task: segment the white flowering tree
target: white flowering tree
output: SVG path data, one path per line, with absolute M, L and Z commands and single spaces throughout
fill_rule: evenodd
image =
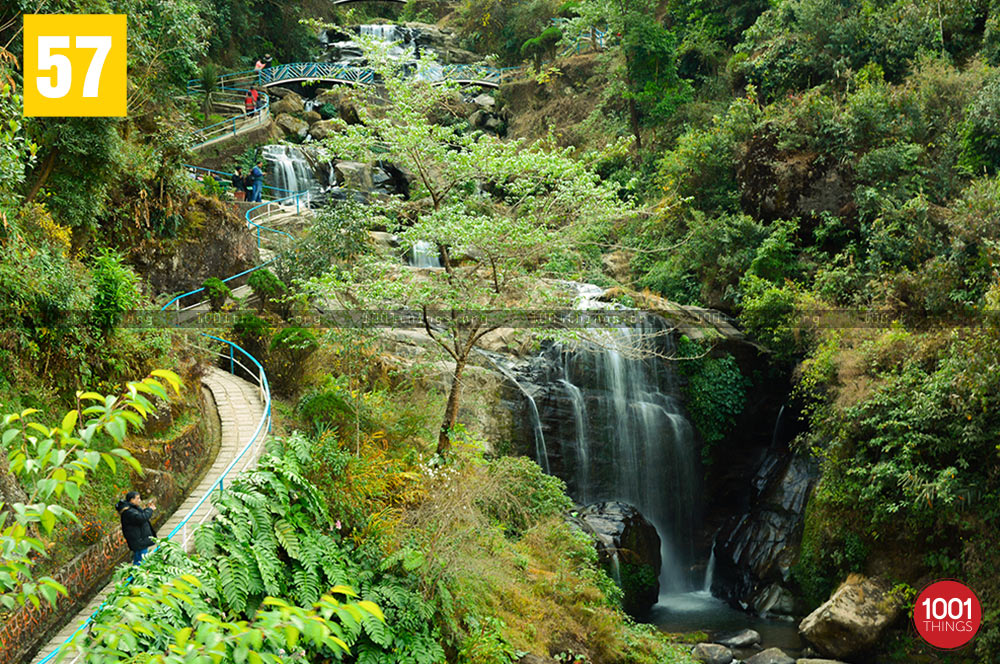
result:
M 447 453 L 460 402 L 462 375 L 473 351 L 484 336 L 504 322 L 485 313 L 555 305 L 559 296 L 540 288 L 536 270 L 549 256 L 572 247 L 579 230 L 623 217 L 631 212 L 585 163 L 543 142 L 508 141 L 471 129 L 466 122 L 446 115 L 461 93 L 455 86 L 434 78 L 439 69 L 433 61 L 419 60 L 414 73 L 388 57 L 388 46 L 369 42 L 365 52 L 383 85 L 354 90 L 361 124 L 343 124 L 321 144 L 331 157 L 371 162 L 386 159 L 414 175 L 413 204 L 408 206 L 407 221 L 397 225 L 404 246 L 412 247 L 417 241 L 430 241 L 439 249 L 442 270 L 405 270 L 390 257 L 368 257 L 357 262 L 352 269 L 335 271 L 314 283 L 319 293 L 356 308 L 404 307 L 422 311 L 424 329 L 454 362 L 454 374 L 438 439 L 438 453 Z M 399 203 L 382 208 L 387 218 L 403 217 Z

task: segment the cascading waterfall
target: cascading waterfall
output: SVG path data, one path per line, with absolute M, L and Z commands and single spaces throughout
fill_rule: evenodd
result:
M 426 268 L 431 267 L 440 269 L 441 265 L 438 250 L 435 244 L 424 240 L 419 240 L 414 243 L 410 253 L 410 264 L 415 267 Z
M 693 430 L 684 415 L 672 370 L 660 355 L 671 353 L 672 343 L 668 330 L 656 319 L 644 316 L 634 327 L 608 329 L 598 344 L 549 348 L 560 356 L 547 362 L 539 384 L 548 386 L 545 397 L 548 410 L 543 416 L 547 435 L 557 436 L 561 455 L 556 473 L 565 479 L 572 495 L 577 502 L 621 501 L 634 505 L 657 529 L 661 538 L 661 593 L 678 593 L 699 589 L 704 581 L 691 575 L 695 524 L 700 516 L 698 484 L 701 468 L 695 454 Z M 595 286 L 580 286 L 579 306 L 586 309 L 608 308 L 596 298 L 603 291 Z M 539 458 L 544 468 L 550 460 Z
M 707 565 L 705 575 L 702 591 L 711 594 L 711 588 L 714 578 L 715 564 L 715 559 L 714 542 L 713 545 L 709 560 Z
M 298 147 L 288 145 L 273 144 L 262 147 L 263 158 L 267 163 L 268 178 L 269 184 L 290 193 L 304 190 L 308 191 L 303 202 L 306 203 L 319 192 L 320 184 L 316 178 L 312 167 Z M 289 194 L 279 192 L 279 196 L 285 196 Z

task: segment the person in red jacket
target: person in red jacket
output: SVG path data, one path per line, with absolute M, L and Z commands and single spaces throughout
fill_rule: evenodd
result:
M 244 100 L 245 108 L 245 112 L 247 116 L 252 116 L 255 110 L 255 101 L 253 96 L 249 90 L 246 95 Z

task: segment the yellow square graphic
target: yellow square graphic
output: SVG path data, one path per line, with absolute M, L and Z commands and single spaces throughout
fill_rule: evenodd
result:
M 24 116 L 126 116 L 126 75 L 127 71 L 126 16 L 122 14 L 81 14 L 77 15 L 29 14 L 24 16 Z

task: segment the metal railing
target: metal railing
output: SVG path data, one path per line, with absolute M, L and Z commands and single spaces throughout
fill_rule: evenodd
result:
M 165 539 L 171 540 L 180 532 L 182 547 L 186 548 L 194 529 L 203 524 L 214 515 L 214 509 L 207 509 L 199 519 L 193 520 L 198 511 L 217 489 L 221 494 L 226 480 L 233 471 L 242 472 L 256 456 L 256 452 L 263 444 L 271 428 L 271 396 L 267 376 L 261 363 L 248 352 L 233 342 L 207 334 L 202 335 L 229 347 L 227 352 L 191 345 L 217 354 L 224 360 L 228 359 L 230 373 L 236 374 L 236 368 L 240 367 L 246 375 L 254 379 L 260 391 L 264 411 L 252 436 L 220 475 Z M 290 205 L 294 199 L 297 213 L 301 208 L 301 199 L 307 192 L 293 192 L 273 187 L 265 186 L 273 191 L 290 194 L 276 200 L 264 202 L 247 210 L 244 216 L 248 228 L 255 228 L 259 248 L 261 231 L 273 232 L 292 238 L 290 234 L 280 230 L 266 227 L 259 223 L 263 218 L 275 212 L 286 212 L 283 203 Z M 38 664 L 48 664 L 81 632 L 89 627 L 106 604 L 106 600 L 55 650 L 40 660 Z M 220 182 L 229 187 L 232 174 L 201 167 L 185 165 L 192 172 L 223 176 Z M 176 303 L 179 310 L 181 298 L 203 292 L 203 287 L 175 297 L 161 308 L 165 311 Z M 227 282 L 245 275 L 272 263 L 277 259 L 273 259 L 221 281 Z M 205 136 L 206 130 L 237 120 L 233 118 L 200 130 L 195 134 Z M 201 89 L 190 81 L 187 87 L 189 94 L 196 93 Z M 83 655 L 78 653 L 67 662 L 73 664 L 79 661 Z M 234 75 L 224 75 L 223 79 L 232 83 Z M 269 98 L 263 92 L 264 96 L 266 110 Z M 133 581 L 131 575 L 125 583 Z M 236 92 L 248 92 L 235 88 Z M 242 465 L 237 471 L 237 466 L 242 461 Z M 186 308 L 195 307 L 197 303 Z
M 185 550 L 195 527 L 202 525 L 215 514 L 213 509 L 209 509 L 196 521 L 192 521 L 198 511 L 217 489 L 221 494 L 226 479 L 242 460 L 244 465 L 236 472 L 243 472 L 252 460 L 258 457 L 256 453 L 262 446 L 271 428 L 271 395 L 266 373 L 260 362 L 245 350 L 233 342 L 207 334 L 202 335 L 227 345 L 229 353 L 192 344 L 194 347 L 216 353 L 224 359 L 229 359 L 230 373 L 235 374 L 235 367 L 239 366 L 250 376 L 255 377 L 262 399 L 264 410 L 253 434 L 237 455 L 198 501 L 182 518 L 180 522 L 164 539 L 171 540 L 181 532 L 181 545 Z M 67 645 L 79 634 L 90 626 L 96 616 L 106 607 L 106 599 L 59 647 L 38 662 L 38 664 L 48 664 Z M 253 370 L 236 357 L 236 350 L 253 364 Z M 81 660 L 82 654 L 78 652 L 67 664 L 74 664 Z M 124 583 L 130 583 L 134 578 L 130 576 Z

